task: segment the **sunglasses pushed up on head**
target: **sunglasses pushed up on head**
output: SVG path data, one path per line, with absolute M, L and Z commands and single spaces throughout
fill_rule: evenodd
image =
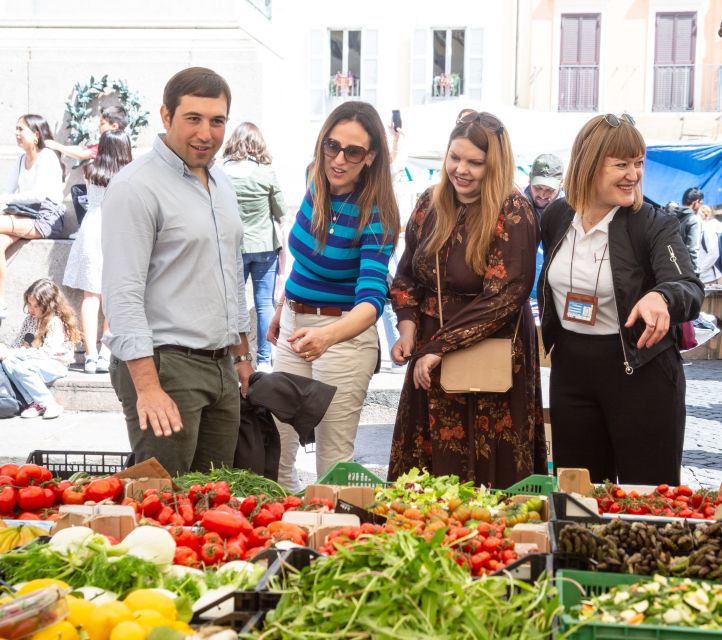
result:
M 500 120 L 488 112 L 479 112 L 471 111 L 456 119 L 456 124 L 470 124 L 478 121 L 484 127 L 492 130 L 499 136 L 503 133 L 504 127 Z
M 344 147 L 336 140 L 332 138 L 325 138 L 322 143 L 322 150 L 325 156 L 330 158 L 334 158 L 341 152 L 343 152 L 345 159 L 352 164 L 357 164 L 363 162 L 369 151 L 362 146 L 354 145 L 348 145 Z
M 591 138 L 592 135 L 600 125 L 604 122 L 609 126 L 613 128 L 618 128 L 624 123 L 634 127 L 636 123 L 634 118 L 628 113 L 625 112 L 619 116 L 609 113 L 603 116 L 592 129 L 585 140 Z

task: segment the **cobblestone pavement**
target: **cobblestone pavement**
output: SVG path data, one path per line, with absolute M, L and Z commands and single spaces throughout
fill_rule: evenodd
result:
M 130 451 L 123 416 L 119 413 L 68 412 L 55 420 L 26 420 L 15 418 L 2 421 L 2 438 L 0 446 L 0 462 L 25 460 L 29 452 L 35 449 L 72 451 Z M 718 488 L 722 482 L 722 360 L 708 361 L 696 360 L 684 364 L 687 383 L 687 423 L 684 448 L 682 478 L 684 483 Z M 374 377 L 362 416 L 357 438 L 356 460 L 384 478 L 387 471 L 388 456 L 400 389 L 403 382 L 404 375 L 383 372 Z M 316 480 L 314 453 L 301 451 L 297 459 L 303 484 Z

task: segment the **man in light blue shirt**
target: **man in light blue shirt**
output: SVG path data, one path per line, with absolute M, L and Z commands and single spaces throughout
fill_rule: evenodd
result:
M 113 178 L 103 202 L 102 240 L 104 259 L 102 290 L 104 311 L 111 329 L 104 339 L 113 354 L 110 370 L 111 381 L 123 406 L 130 442 L 138 461 L 156 456 L 171 474 L 208 469 L 211 464 L 232 464 L 240 420 L 239 378 L 245 392 L 252 369 L 246 333 L 250 327 L 243 286 L 242 229 L 233 188 L 223 170 L 213 166 L 213 158 L 222 144 L 231 98 L 226 81 L 210 69 L 188 68 L 174 75 L 165 87 L 161 114 L 166 134 L 157 138 L 151 152 L 128 165 Z

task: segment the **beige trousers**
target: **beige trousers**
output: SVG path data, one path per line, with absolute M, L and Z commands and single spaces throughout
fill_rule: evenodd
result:
M 315 430 L 316 448 L 316 470 L 319 477 L 337 462 L 352 460 L 355 439 L 361 412 L 371 378 L 377 361 L 378 337 L 376 326 L 372 326 L 355 338 L 332 346 L 318 359 L 309 363 L 291 349 L 287 338 L 298 329 L 308 327 L 324 327 L 336 321 L 337 317 L 295 313 L 284 304 L 273 372 L 287 372 L 311 378 L 338 387 L 335 395 L 324 417 Z M 294 491 L 300 490 L 295 464 L 299 441 L 296 431 L 289 425 L 276 420 L 281 442 L 281 451 L 278 481 L 285 488 Z

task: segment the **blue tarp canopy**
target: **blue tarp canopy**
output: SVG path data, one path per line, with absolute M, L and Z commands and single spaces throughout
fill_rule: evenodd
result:
M 714 206 L 722 206 L 722 144 L 690 144 L 686 145 L 668 145 L 648 146 L 644 180 L 644 194 L 650 199 L 663 206 L 671 200 L 681 204 L 684 191 L 691 187 L 701 188 L 705 196 L 705 203 Z

